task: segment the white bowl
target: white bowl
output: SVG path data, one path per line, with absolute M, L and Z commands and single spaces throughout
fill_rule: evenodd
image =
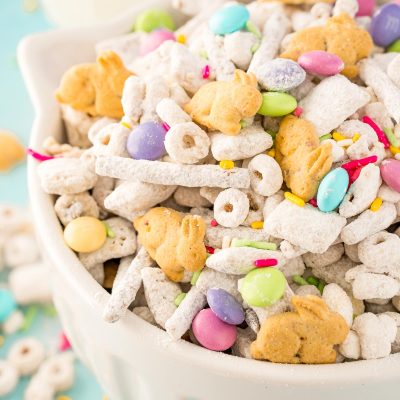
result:
M 54 267 L 54 300 L 67 334 L 80 358 L 94 373 L 105 390 L 113 400 L 168 400 L 261 399 L 284 400 L 300 399 L 314 400 L 349 399 L 356 396 L 364 400 L 382 398 L 386 400 L 397 399 L 400 388 L 400 354 L 385 359 L 354 362 L 337 365 L 283 365 L 244 359 L 210 351 L 184 341 L 173 342 L 164 331 L 152 326 L 131 313 L 115 324 L 108 324 L 102 320 L 101 315 L 109 294 L 92 279 L 71 250 L 64 244 L 60 225 L 53 210 L 53 199 L 41 190 L 37 174 L 37 161 L 29 160 L 28 168 L 30 197 L 34 220 L 45 256 Z M 19 48 L 19 61 L 36 113 L 31 136 L 31 147 L 40 151 L 43 140 L 51 134 L 61 139 L 63 131 L 59 108 L 54 99 L 53 93 L 63 72 L 72 64 L 94 60 L 94 45 L 98 40 L 129 31 L 138 11 L 156 4 L 167 9 L 169 1 L 153 0 L 135 7 L 121 18 L 110 23 L 90 28 L 55 31 L 37 34 L 23 40 Z

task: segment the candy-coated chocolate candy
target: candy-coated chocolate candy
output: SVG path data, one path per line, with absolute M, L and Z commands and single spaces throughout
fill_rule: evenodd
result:
M 297 107 L 297 100 L 292 96 L 288 94 L 279 92 L 267 92 L 262 94 L 263 101 L 258 113 L 265 116 L 276 117 L 280 117 L 289 114 L 294 111 Z
M 243 322 L 245 317 L 242 305 L 228 292 L 220 288 L 210 288 L 207 292 L 207 300 L 209 305 L 211 309 L 215 314 L 218 318 L 227 323 L 233 325 L 239 325 Z
M 347 191 L 349 183 L 349 177 L 348 173 L 345 169 L 341 168 L 337 168 L 328 173 L 323 179 L 320 184 L 318 189 L 317 198 L 317 203 L 320 210 L 324 212 L 330 212 L 334 210 L 339 206 L 343 199 Z
M 267 307 L 272 305 L 281 299 L 284 294 L 287 283 L 284 274 L 276 268 L 258 268 L 249 272 L 242 281 L 240 287 L 240 291 L 245 302 L 251 306 L 262 307 Z
M 339 74 L 343 70 L 344 66 L 342 59 L 338 56 L 334 54 L 325 51 L 319 50 L 313 50 L 315 51 L 310 51 L 303 54 L 299 57 L 298 62 L 302 68 L 304 68 L 308 73 L 313 74 L 324 76 L 331 76 Z
M 0 289 L 0 323 L 4 323 L 9 317 L 17 308 L 17 306 L 14 297 L 10 291 L 6 289 Z
M 400 52 L 400 39 L 399 39 L 395 41 L 387 48 L 388 53 L 389 52 Z
M 359 9 L 356 15 L 357 17 L 364 16 L 371 16 L 376 5 L 376 0 L 358 0 Z
M 64 240 L 71 249 L 77 252 L 87 253 L 95 251 L 101 248 L 105 242 L 107 237 L 107 230 L 105 226 L 101 221 L 93 217 L 85 216 L 74 219 L 67 225 L 64 231 Z
M 385 159 L 381 164 L 380 168 L 383 181 L 391 188 L 396 191 L 400 193 L 400 161 L 395 159 Z
M 250 16 L 249 12 L 246 7 L 242 5 L 236 4 L 237 5 L 226 6 L 216 12 L 211 18 L 209 23 L 209 27 L 211 31 L 215 34 L 220 35 L 224 35 L 232 33 L 244 29 L 248 21 Z
M 385 47 L 389 45 L 396 40 L 400 38 L 400 4 L 390 3 L 381 7 L 374 15 L 372 19 L 370 28 L 370 32 L 375 44 L 379 46 Z
M 155 50 L 164 42 L 168 40 L 176 41 L 175 36 L 171 31 L 164 29 L 160 29 L 152 32 L 144 39 L 141 45 L 140 50 L 140 56 L 144 56 L 151 52 Z
M 165 11 L 161 9 L 147 9 L 139 14 L 136 20 L 135 25 L 135 29 L 139 31 L 150 32 L 156 29 L 165 28 L 172 31 L 175 29 L 175 24 L 170 14 Z
M 210 350 L 217 351 L 224 351 L 230 348 L 235 343 L 237 335 L 236 327 L 220 320 L 210 308 L 201 311 L 197 314 L 192 323 L 193 334 L 202 346 Z
M 156 160 L 165 154 L 165 147 L 164 143 L 166 132 L 162 125 L 154 122 L 147 122 L 141 124 L 132 131 L 129 136 L 127 142 L 127 151 L 133 159 Z

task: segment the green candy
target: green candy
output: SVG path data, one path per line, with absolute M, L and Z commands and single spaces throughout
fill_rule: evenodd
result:
M 279 92 L 266 92 L 262 94 L 263 97 L 263 101 L 258 113 L 265 116 L 274 117 L 280 117 L 289 114 L 295 110 L 297 106 L 297 100 L 292 96 L 288 94 Z
M 157 29 L 164 28 L 172 31 L 175 30 L 175 24 L 171 16 L 165 11 L 161 9 L 147 9 L 138 15 L 135 24 L 134 29 L 138 31 L 151 32 Z
M 392 43 L 387 49 L 387 52 L 400 52 L 400 39 L 398 39 Z
M 240 289 L 242 296 L 246 303 L 252 306 L 263 307 L 271 306 L 281 299 L 285 291 L 287 283 L 285 277 L 282 272 L 275 268 L 267 267 L 269 268 L 260 268 L 250 271 L 241 282 Z

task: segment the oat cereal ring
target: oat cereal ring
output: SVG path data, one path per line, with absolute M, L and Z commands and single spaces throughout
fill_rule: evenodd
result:
M 13 364 L 8 361 L 4 360 L 0 360 L 0 396 L 5 396 L 13 391 L 17 385 L 19 378 L 19 374 L 17 368 Z
M 247 217 L 243 224 L 247 226 L 251 226 L 251 224 L 255 222 L 264 220 L 263 213 L 264 206 L 265 202 L 265 197 L 257 194 L 251 190 L 244 190 L 243 192 L 247 195 L 249 202 L 249 212 Z
M 75 219 L 82 216 L 91 216 L 95 218 L 99 218 L 100 211 L 98 206 L 96 202 L 92 196 L 87 192 L 83 192 L 83 193 L 67 195 L 63 195 L 58 198 L 54 205 L 55 211 L 62 224 L 65 226 L 70 222 Z
M 45 358 L 45 351 L 43 346 L 41 342 L 36 339 L 32 337 L 27 337 L 29 338 L 22 339 L 14 343 L 10 349 L 8 354 L 8 358 L 9 362 L 13 364 L 18 370 L 20 375 L 24 376 L 31 375 L 36 372 L 39 367 Z
M 225 227 L 231 228 L 235 228 L 242 224 L 248 216 L 249 210 L 249 200 L 245 193 L 237 189 L 226 189 L 218 195 L 214 203 L 214 217 L 219 224 Z
M 44 382 L 42 378 L 35 375 L 29 382 L 24 394 L 24 400 L 38 400 L 36 399 L 45 400 L 53 400 L 55 395 L 55 390 L 48 382 Z
M 198 162 L 208 155 L 210 146 L 210 140 L 207 134 L 198 126 L 192 122 L 185 122 L 187 123 L 182 123 L 172 126 L 166 135 L 165 140 L 165 148 L 170 157 L 176 162 L 186 164 L 193 164 Z
M 282 171 L 275 159 L 265 154 L 260 154 L 251 160 L 248 167 L 251 179 L 251 188 L 258 194 L 264 196 L 272 196 L 280 189 L 283 183 Z

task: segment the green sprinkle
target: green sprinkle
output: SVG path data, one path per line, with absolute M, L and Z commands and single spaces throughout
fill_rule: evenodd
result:
M 321 280 L 318 285 L 317 287 L 321 294 L 323 294 L 324 289 L 325 287 L 325 283 Z
M 333 136 L 329 133 L 330 134 L 326 134 L 320 137 L 320 142 L 324 141 L 325 140 L 333 138 L 331 137 Z
M 306 281 L 310 284 L 316 286 L 317 288 L 320 282 L 319 279 L 318 279 L 313 276 L 308 276 L 310 277 L 307 277 Z
M 204 59 L 208 60 L 208 55 L 207 51 L 203 50 L 202 49 L 199 53 L 199 56 Z
M 246 120 L 241 120 L 240 122 L 241 128 L 246 128 L 248 124 Z
M 44 306 L 43 307 L 43 312 L 46 316 L 51 317 L 55 317 L 57 315 L 57 311 L 53 305 L 46 305 Z
M 306 285 L 310 284 L 301 276 L 299 275 L 296 275 L 292 276 L 292 278 L 293 282 L 298 283 L 296 284 L 303 286 L 301 285 Z
M 400 141 L 394 134 L 392 129 L 390 128 L 383 128 L 384 132 L 391 145 L 394 147 L 400 147 Z
M 251 51 L 253 54 L 257 52 L 257 51 L 260 47 L 260 43 L 256 43 L 251 47 Z
M 263 38 L 262 37 L 262 35 L 258 28 L 257 28 L 253 22 L 249 20 L 246 25 L 247 30 L 252 33 L 259 39 Z
M 195 271 L 193 275 L 190 283 L 194 286 L 199 278 L 202 272 L 202 270 L 196 272 Z
M 107 237 L 111 238 L 115 238 L 115 233 L 107 223 L 103 221 L 104 227 L 105 225 Z
M 32 325 L 33 322 L 38 312 L 38 308 L 35 306 L 29 306 L 24 316 L 24 321 L 21 328 L 22 331 L 28 331 Z
M 234 238 L 231 243 L 231 247 L 251 247 L 259 249 L 270 250 L 277 250 L 277 244 L 269 242 L 257 241 L 252 241 L 244 239 L 240 239 Z
M 179 306 L 186 296 L 186 293 L 182 293 L 184 292 L 181 293 L 175 298 L 174 303 L 178 308 Z

